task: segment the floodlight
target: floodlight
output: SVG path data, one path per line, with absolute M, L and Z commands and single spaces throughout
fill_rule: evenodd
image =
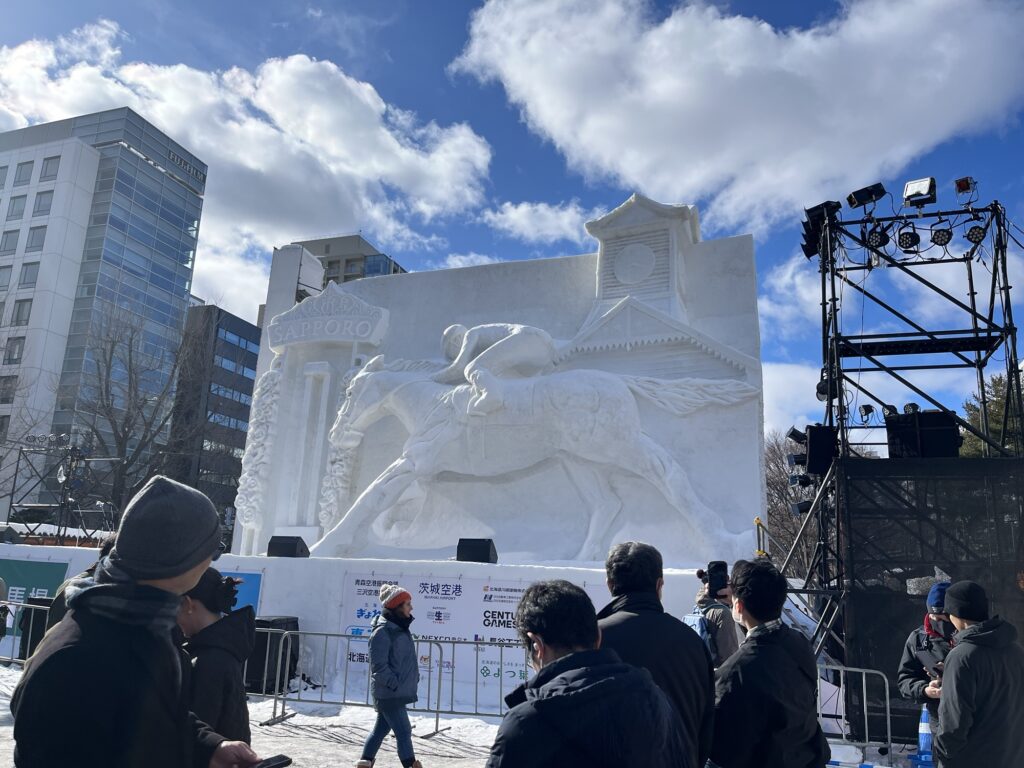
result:
M 862 420 L 866 421 L 874 414 L 875 410 L 874 406 L 868 404 L 864 404 L 859 407 L 859 412 Z
M 816 398 L 821 402 L 831 401 L 836 398 L 836 393 L 837 387 L 835 381 L 825 378 L 823 372 L 823 377 L 816 386 Z
M 807 457 L 806 453 L 797 453 L 787 455 L 787 463 L 789 467 L 797 467 L 806 466 L 807 462 Z
M 976 181 L 971 176 L 967 176 L 955 180 L 954 184 L 957 195 L 962 195 L 971 193 L 976 190 Z
M 947 221 L 945 226 L 937 226 L 932 228 L 930 238 L 931 242 L 936 246 L 945 247 L 952 241 L 953 233 Z M 937 225 L 946 221 L 941 220 L 935 224 Z
M 903 413 L 908 415 L 920 412 L 920 406 L 916 403 L 910 402 L 905 404 L 903 408 Z
M 907 253 L 913 253 L 920 243 L 920 237 L 913 223 L 908 222 L 901 227 L 898 232 L 897 241 L 898 247 L 903 251 Z
M 790 487 L 807 487 L 812 485 L 814 481 L 811 477 L 805 474 L 793 474 L 789 476 L 789 483 Z
M 880 182 L 858 190 L 849 194 L 847 198 L 847 202 L 850 208 L 854 209 L 869 204 L 873 203 L 885 196 L 886 192 L 884 187 Z
M 798 429 L 793 425 L 786 434 L 786 438 L 800 445 L 806 444 L 807 439 L 806 434 Z
M 791 513 L 795 516 L 801 516 L 807 513 L 811 510 L 813 503 L 810 499 L 790 504 Z
M 882 412 L 884 417 L 891 417 L 897 415 L 897 410 L 895 405 L 887 404 L 882 405 Z
M 967 240 L 973 244 L 977 245 L 984 241 L 986 234 L 985 228 L 979 225 L 975 225 L 970 227 L 966 234 Z
M 903 196 L 904 206 L 910 206 L 921 207 L 935 203 L 937 199 L 936 190 L 936 182 L 934 177 L 929 177 L 912 181 L 905 183 Z
M 866 241 L 871 248 L 878 249 L 882 248 L 888 244 L 890 240 L 888 233 L 885 228 L 880 225 L 875 225 L 868 233 Z

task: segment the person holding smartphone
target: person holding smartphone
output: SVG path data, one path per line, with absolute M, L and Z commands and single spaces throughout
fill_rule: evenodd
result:
M 943 581 L 932 585 L 926 600 L 926 612 L 922 626 L 912 631 L 906 641 L 897 676 L 898 685 L 902 696 L 919 704 L 923 703 L 928 706 L 930 726 L 934 737 L 938 727 L 938 715 L 941 692 L 941 682 L 942 666 L 952 647 L 955 628 L 944 608 L 946 592 L 951 582 Z
M 417 701 L 419 672 L 415 641 L 409 629 L 412 620 L 412 593 L 396 584 L 382 584 L 379 591 L 382 613 L 374 619 L 369 644 L 371 669 L 370 690 L 377 713 L 375 726 L 366 739 L 357 768 L 371 768 L 384 739 L 391 730 L 395 733 L 398 755 L 403 768 L 421 768 L 420 762 L 416 759 L 412 742 L 412 730 L 406 706 Z

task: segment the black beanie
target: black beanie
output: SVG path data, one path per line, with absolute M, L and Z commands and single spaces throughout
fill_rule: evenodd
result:
M 163 476 L 154 476 L 132 499 L 123 513 L 111 559 L 136 579 L 163 579 L 182 575 L 218 551 L 221 540 L 220 520 L 213 504 L 202 492 Z
M 972 621 L 986 621 L 989 617 L 989 605 L 986 593 L 982 586 L 972 581 L 960 581 L 953 584 L 947 589 L 945 599 L 945 612 L 952 616 Z

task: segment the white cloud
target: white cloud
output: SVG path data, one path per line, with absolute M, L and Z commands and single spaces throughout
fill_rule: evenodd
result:
M 791 426 L 796 425 L 801 428 L 806 424 L 823 421 L 824 405 L 815 399 L 815 387 L 820 377 L 820 366 L 794 363 L 763 362 L 764 419 L 764 429 L 766 433 L 772 430 L 779 430 L 784 433 Z
M 764 347 L 799 338 L 821 337 L 821 300 L 820 277 L 815 263 L 810 263 L 801 256 L 795 256 L 778 264 L 765 275 L 762 282 L 762 292 L 758 299 L 762 343 Z
M 587 210 L 582 208 L 577 200 L 556 205 L 540 202 L 503 203 L 496 209 L 484 211 L 481 217 L 484 222 L 503 234 L 530 244 L 549 244 L 561 241 L 567 241 L 580 245 L 593 241 L 585 231 L 584 224 L 602 215 L 605 211 L 599 208 Z
M 0 49 L 0 130 L 128 105 L 203 159 L 210 167 L 196 266 L 195 291 L 211 296 L 224 289 L 227 309 L 254 320 L 267 268 L 243 256 L 255 248 L 265 250 L 315 232 L 364 230 L 383 247 L 438 246 L 438 237 L 417 230 L 435 219 L 479 207 L 491 157 L 489 144 L 464 124 L 437 125 L 385 102 L 371 85 L 349 76 L 335 64 L 301 55 L 264 61 L 252 70 L 206 71 L 183 65 L 166 66 L 123 61 L 116 44 L 123 33 L 115 22 L 101 21 L 53 41 L 35 40 Z
M 586 175 L 610 179 L 666 202 L 710 202 L 705 222 L 718 229 L 742 226 L 760 228 L 803 207 L 899 172 L 908 162 L 954 136 L 991 129 L 1010 120 L 1024 98 L 1024 5 L 1004 0 L 903 0 L 853 0 L 840 4 L 839 17 L 806 29 L 777 29 L 758 19 L 729 14 L 712 3 L 682 3 L 665 17 L 656 17 L 647 0 L 490 0 L 472 16 L 469 42 L 451 68 L 486 81 L 499 81 L 532 130 L 552 142 L 574 168 Z
M 306 16 L 309 18 L 318 20 L 322 18 L 324 14 L 323 10 L 316 7 L 311 6 L 306 8 Z
M 501 258 L 473 252 L 463 254 L 450 254 L 442 261 L 434 261 L 428 262 L 427 267 L 430 269 L 442 269 L 478 266 L 502 262 Z

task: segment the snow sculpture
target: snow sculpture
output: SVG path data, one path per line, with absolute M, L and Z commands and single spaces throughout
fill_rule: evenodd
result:
M 530 561 L 601 561 L 611 543 L 630 537 L 656 542 L 672 566 L 750 555 L 753 544 L 749 521 L 763 509 L 761 382 L 752 242 L 749 236 L 702 242 L 695 208 L 662 205 L 635 195 L 615 211 L 586 226 L 600 244 L 598 254 L 364 280 L 330 288 L 272 320 L 268 335 L 274 363 L 258 388 L 240 493 L 241 554 L 262 552 L 271 534 L 299 534 L 315 544 L 313 555 L 424 558 L 450 556 L 459 537 L 493 537 L 502 558 Z

